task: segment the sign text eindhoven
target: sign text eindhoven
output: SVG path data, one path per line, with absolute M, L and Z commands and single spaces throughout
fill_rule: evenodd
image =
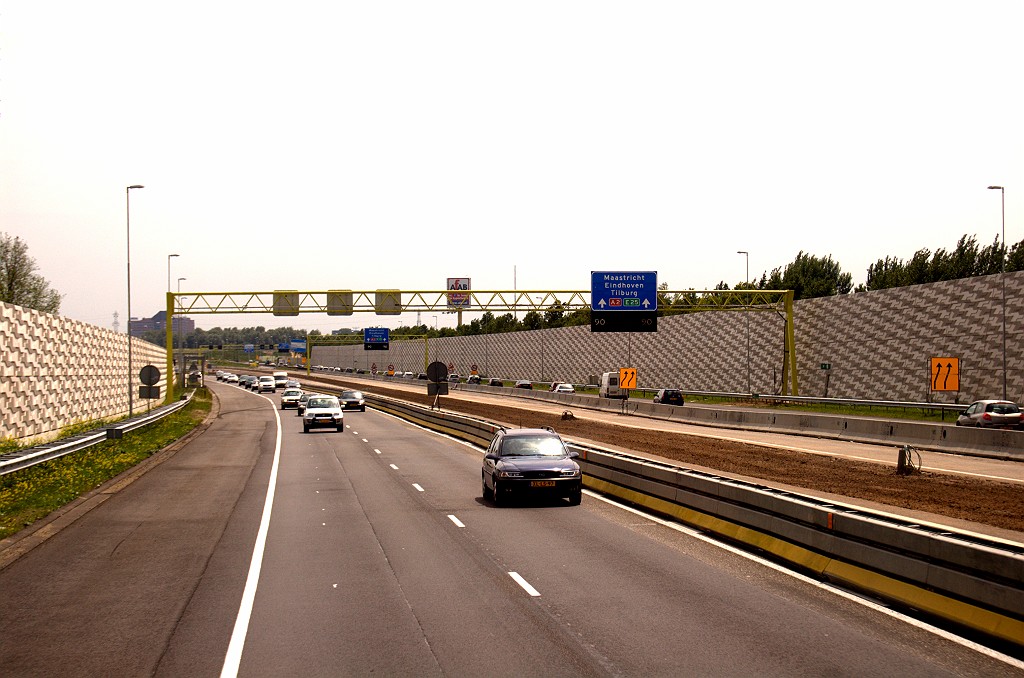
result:
M 389 350 L 389 328 L 364 328 L 364 350 Z
M 657 273 L 653 271 L 592 271 L 591 300 L 591 332 L 653 332 L 657 330 Z

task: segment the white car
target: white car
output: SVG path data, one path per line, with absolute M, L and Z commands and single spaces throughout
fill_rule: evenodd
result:
M 286 388 L 281 395 L 280 406 L 281 410 L 292 407 L 297 409 L 299 400 L 303 393 L 302 389 L 296 388 Z
M 317 395 L 310 397 L 307 401 L 305 410 L 303 414 L 303 427 L 304 433 L 309 433 L 311 428 L 328 427 L 334 427 L 339 433 L 344 430 L 342 406 L 337 397 L 329 395 Z
M 559 383 L 552 391 L 556 393 L 569 394 L 575 394 L 575 389 L 571 384 L 565 383 Z
M 239 379 L 238 375 L 232 373 L 228 373 L 230 374 L 225 375 L 224 380 L 225 382 L 230 383 L 239 384 Z
M 276 382 L 274 376 L 259 376 L 256 389 L 259 393 L 268 392 L 276 392 Z

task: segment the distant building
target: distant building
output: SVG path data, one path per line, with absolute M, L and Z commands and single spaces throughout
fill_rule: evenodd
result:
M 133 318 L 131 321 L 131 335 L 135 337 L 141 337 L 144 333 L 154 331 L 166 331 L 166 311 L 160 311 L 150 318 Z M 172 322 L 172 328 L 175 333 L 181 332 L 187 334 L 195 331 L 195 321 L 185 316 L 174 315 Z

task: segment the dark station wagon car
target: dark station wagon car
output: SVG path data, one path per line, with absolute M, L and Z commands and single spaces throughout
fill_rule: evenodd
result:
M 343 390 L 339 398 L 344 410 L 357 410 L 365 412 L 366 408 L 364 395 L 361 391 L 353 390 Z
M 681 406 L 684 405 L 684 397 L 680 389 L 660 389 L 654 397 L 653 402 L 662 404 L 677 405 Z
M 489 446 L 482 465 L 482 493 L 484 498 L 492 500 L 495 505 L 502 505 L 513 495 L 531 495 L 568 498 L 570 505 L 580 505 L 582 493 L 582 476 L 579 464 L 574 460 L 579 454 L 568 450 L 559 435 L 550 428 L 499 430 Z

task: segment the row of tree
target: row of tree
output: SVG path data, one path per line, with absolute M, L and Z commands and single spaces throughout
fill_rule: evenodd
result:
M 1008 271 L 1024 271 L 1024 239 L 1007 249 L 997 238 L 991 245 L 980 247 L 975 237 L 964 234 L 955 249 L 919 250 L 908 260 L 891 257 L 880 259 L 868 267 L 866 283 L 853 288 L 852 279 L 831 256 L 820 257 L 800 251 L 791 263 L 762 274 L 758 281 L 736 283 L 734 290 L 794 290 L 794 299 L 805 299 L 987 275 Z M 19 238 L 0 233 L 0 301 L 54 313 L 59 313 L 61 297 L 37 271 L 36 263 L 28 254 L 27 244 Z M 590 309 L 567 310 L 556 302 L 543 311 L 528 311 L 522 317 L 509 313 L 497 316 L 489 312 L 457 328 L 433 329 L 423 325 L 397 328 L 390 333 L 397 336 L 444 336 L 492 334 L 590 324 Z M 186 347 L 218 346 L 252 344 L 272 347 L 306 335 L 305 331 L 289 327 L 272 329 L 258 327 L 197 329 L 182 339 Z M 661 283 L 659 307 L 685 303 L 696 306 L 713 302 L 711 297 L 685 292 L 667 295 L 668 283 Z M 165 332 L 146 333 L 145 340 L 164 346 Z M 721 280 L 714 290 L 724 293 L 730 290 L 729 285 Z M 345 334 L 359 331 L 346 329 L 338 332 Z M 310 335 L 320 335 L 315 329 Z

